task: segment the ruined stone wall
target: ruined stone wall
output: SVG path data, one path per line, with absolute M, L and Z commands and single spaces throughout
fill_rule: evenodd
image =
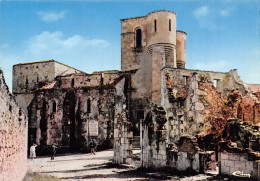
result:
M 221 160 L 220 161 L 220 173 L 223 174 L 229 175 L 233 175 L 234 172 L 239 171 L 243 173 L 244 174 L 249 174 L 250 176 L 250 178 L 256 179 L 260 179 L 260 166 L 259 161 L 253 160 L 249 160 L 248 158 L 248 154 L 246 153 L 225 153 L 224 152 L 220 153 L 220 155 Z
M 109 85 L 115 82 L 116 79 L 120 77 L 121 73 L 118 71 L 103 71 L 101 72 L 95 72 L 92 74 L 76 74 L 65 76 L 60 76 L 56 78 L 56 83 L 59 88 L 75 88 L 90 87 L 94 87 L 102 85 Z
M 81 71 L 69 66 L 56 61 L 54 61 L 54 67 L 55 77 L 58 76 L 67 75 L 81 73 L 85 73 Z
M 39 83 L 43 84 L 47 82 L 53 81 L 55 77 L 54 62 L 55 61 L 42 61 L 44 62 L 39 62 L 25 63 L 17 64 L 13 66 L 13 82 L 12 80 L 13 88 L 13 92 L 27 92 L 31 90 L 35 89 L 38 87 Z
M 152 167 L 157 168 L 166 166 L 167 157 L 166 152 L 166 147 L 167 131 L 165 127 L 166 119 L 166 113 L 163 107 L 162 107 L 155 105 L 151 105 L 151 110 L 147 113 L 143 122 L 143 128 L 144 130 L 142 140 L 141 139 L 142 145 L 142 157 L 141 155 L 143 167 Z
M 34 97 L 34 93 L 13 93 L 15 97 L 15 99 L 19 106 L 23 111 L 26 114 L 24 115 L 28 115 L 28 111 L 27 107 L 28 107 Z
M 223 73 L 204 71 L 164 68 L 163 73 L 164 77 L 162 77 L 164 86 L 162 92 L 163 105 L 167 111 L 167 128 L 169 131 L 169 135 L 168 140 L 171 141 L 178 140 L 181 135 L 186 134 L 196 135 L 199 132 L 209 133 L 209 129 L 214 128 L 211 133 L 222 132 L 228 119 L 232 117 L 239 117 L 245 121 L 248 121 L 257 123 L 259 119 L 259 101 L 256 95 L 249 94 L 245 94 L 247 91 L 245 85 L 234 76 L 234 70 L 228 73 Z M 236 91 L 240 94 L 235 93 Z
M 247 87 L 254 93 L 260 93 L 260 84 L 247 84 Z
M 27 63 L 23 63 L 17 64 L 13 66 L 13 92 L 16 93 L 20 93 L 29 92 L 41 87 L 45 84 L 54 80 L 56 76 L 60 76 L 75 73 L 83 73 L 83 72 L 56 61 L 54 60 L 46 60 L 48 61 L 31 62 Z
M 119 164 L 126 163 L 131 164 L 132 162 L 132 156 L 133 154 L 132 149 L 133 133 L 132 126 L 133 126 L 129 119 L 129 106 L 128 101 L 129 101 L 126 96 L 127 90 L 125 90 L 126 85 L 125 87 L 126 82 L 124 77 L 116 86 L 116 90 L 115 109 L 114 132 L 114 163 Z
M 79 85 L 81 80 L 77 79 L 72 75 L 71 77 L 60 77 L 62 81 L 61 85 L 58 83 L 60 79 L 54 82 L 54 84 L 47 85 L 35 92 L 35 97 L 28 107 L 29 121 L 29 142 L 36 142 L 41 147 L 46 150 L 51 144 L 55 144 L 59 146 L 63 147 L 63 151 L 83 151 L 88 149 L 88 143 L 90 138 L 95 139 L 98 147 L 97 149 L 103 149 L 111 147 L 113 142 L 113 124 L 115 108 L 115 92 L 112 85 L 101 85 L 99 82 L 99 86 L 71 87 L 63 88 L 70 84 L 73 78 L 74 80 L 74 84 Z M 81 78 L 82 76 L 77 76 Z
M 0 72 L 0 115 L 0 181 L 13 181 L 22 180 L 25 175 L 27 171 L 27 119 L 24 113 L 20 109 L 15 101 L 13 96 L 10 92 L 5 82 L 2 70 Z

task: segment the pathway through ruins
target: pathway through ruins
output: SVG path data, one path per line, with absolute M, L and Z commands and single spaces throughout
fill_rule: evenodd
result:
M 144 173 L 140 170 L 136 170 L 134 166 L 127 166 L 123 165 L 116 168 L 112 163 L 113 154 L 113 150 L 105 150 L 107 151 L 96 152 L 96 155 L 84 154 L 74 154 L 59 156 L 55 157 L 55 160 L 51 160 L 50 157 L 38 157 L 33 160 L 28 159 L 28 173 L 36 173 L 42 175 L 54 176 L 64 181 L 72 181 L 95 180 L 123 180 L 127 181 L 134 180 L 171 180 L 175 181 L 179 180 L 183 181 L 194 180 L 204 180 L 212 178 L 212 176 L 204 175 L 199 175 L 191 177 L 181 178 L 176 177 L 172 176 L 167 176 L 159 174 L 155 172 L 151 173 Z M 134 153 L 138 152 L 138 150 L 134 150 Z
M 33 160 L 28 159 L 28 171 L 31 173 L 37 173 L 43 175 L 48 175 L 56 177 L 62 180 L 70 181 L 77 180 L 135 180 L 146 179 L 138 174 L 132 169 L 135 167 L 121 166 L 117 169 L 112 163 L 113 154 L 114 154 L 112 150 L 105 150 L 107 151 L 96 152 L 96 155 L 86 154 L 73 154 L 55 157 L 55 160 L 51 160 L 50 157 L 39 157 Z

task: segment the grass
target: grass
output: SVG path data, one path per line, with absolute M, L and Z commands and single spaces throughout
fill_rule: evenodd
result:
M 22 180 L 25 181 L 59 181 L 61 180 L 57 178 L 52 176 L 41 175 L 36 173 L 27 173 L 24 179 Z

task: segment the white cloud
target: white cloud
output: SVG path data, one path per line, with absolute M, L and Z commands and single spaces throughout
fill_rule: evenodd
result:
M 195 69 L 203 70 L 216 71 L 229 71 L 224 69 L 226 69 L 227 66 L 228 68 L 228 62 L 223 60 L 221 61 L 217 61 L 205 63 L 198 63 L 195 65 Z
M 37 13 L 40 17 L 41 20 L 45 22 L 52 22 L 57 21 L 64 18 L 67 12 L 65 11 L 57 12 L 53 12 L 39 11 L 41 12 L 37 12 Z
M 227 7 L 220 9 L 214 8 L 207 6 L 201 6 L 193 11 L 193 15 L 198 22 L 201 28 L 214 29 L 223 29 L 223 27 L 221 23 L 219 23 L 220 19 L 220 17 L 224 18 L 229 16 L 231 14 L 234 9 L 234 7 L 233 6 Z
M 109 43 L 105 40 L 99 39 L 92 39 L 84 37 L 79 35 L 75 35 L 67 37 L 60 31 L 52 32 L 45 31 L 28 39 L 22 45 L 16 52 L 8 53 L 4 53 L 4 49 L 0 49 L 0 68 L 3 69 L 6 81 L 10 89 L 12 88 L 12 65 L 23 62 L 29 62 L 47 60 L 53 59 L 71 66 L 76 68 L 91 73 L 93 68 L 95 70 L 105 69 L 104 65 L 108 67 L 110 66 L 104 63 L 110 59 L 111 59 L 111 50 L 113 50 L 112 46 L 108 47 Z M 110 57 L 106 57 L 109 52 Z M 4 47 L 8 45 L 2 45 Z M 120 50 L 117 46 L 116 48 Z M 111 67 L 113 67 L 112 63 Z
M 100 70 L 107 60 L 112 58 L 106 55 L 114 49 L 106 40 L 92 38 L 92 39 L 84 37 L 80 35 L 66 36 L 60 31 L 52 32 L 46 31 L 34 36 L 29 39 L 24 43 L 22 53 L 20 59 L 22 62 L 35 61 L 48 60 L 53 59 L 87 72 L 91 72 L 95 70 Z
M 103 47 L 108 45 L 108 42 L 104 40 L 98 39 L 88 39 L 83 37 L 79 35 L 75 35 L 70 37 L 64 37 L 63 33 L 59 31 L 53 32 L 53 33 L 46 31 L 38 35 L 31 37 L 26 43 L 26 54 L 30 53 L 32 58 L 36 58 L 38 59 L 43 58 L 46 56 L 54 58 L 57 57 L 61 57 L 65 54 L 69 54 L 73 55 L 76 53 L 82 55 L 84 51 L 86 51 L 89 47 L 98 46 Z
M 218 27 L 216 23 L 214 21 L 214 16 L 212 16 L 212 13 L 208 6 L 202 6 L 198 8 L 193 11 L 193 16 L 195 17 L 199 24 L 201 28 L 213 29 L 217 29 Z
M 209 14 L 209 10 L 208 6 L 204 6 L 200 7 L 193 11 L 194 16 L 198 19 L 202 17 L 207 16 Z
M 227 17 L 228 16 L 233 12 L 234 8 L 235 7 L 230 7 L 223 9 L 219 11 L 219 14 L 224 17 Z

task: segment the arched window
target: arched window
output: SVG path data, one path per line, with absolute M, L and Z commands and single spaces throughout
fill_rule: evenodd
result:
M 91 110 L 91 102 L 89 98 L 87 101 L 87 112 L 89 112 L 90 114 Z
M 136 32 L 136 48 L 141 48 L 142 46 L 142 33 L 141 29 L 137 29 Z
M 53 101 L 52 108 L 52 112 L 56 112 L 56 103 L 57 102 Z

